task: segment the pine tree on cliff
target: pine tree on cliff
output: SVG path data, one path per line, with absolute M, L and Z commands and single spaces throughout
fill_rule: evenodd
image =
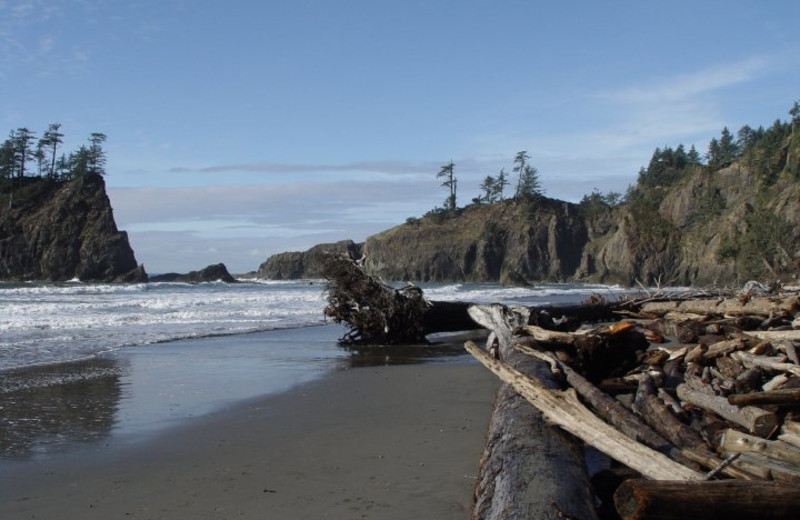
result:
M 102 149 L 102 145 L 106 140 L 106 135 L 102 133 L 92 133 L 89 139 L 90 142 L 87 169 L 90 174 L 104 175 L 106 160 L 105 153 Z
M 509 185 L 508 176 L 505 171 L 502 167 L 496 179 L 495 189 L 494 192 L 498 200 L 502 201 L 504 198 L 504 189 Z
M 12 139 L 14 155 L 13 156 L 13 167 L 17 174 L 17 178 L 24 178 L 26 165 L 34 154 L 32 148 L 32 142 L 34 138 L 34 133 L 28 129 L 23 127 L 12 133 Z
M 518 175 L 518 182 L 514 198 L 520 198 L 522 191 L 522 185 L 524 172 L 527 165 L 527 162 L 530 157 L 526 151 L 521 151 L 516 154 L 514 161 L 514 166 L 512 170 L 514 172 Z
M 39 142 L 38 149 L 43 160 L 44 158 L 44 152 L 49 151 L 49 167 L 47 170 L 47 176 L 50 178 L 56 178 L 56 163 L 58 146 L 63 143 L 64 134 L 60 132 L 61 124 L 57 123 L 52 123 L 44 133 Z
M 451 161 L 447 164 L 442 166 L 441 169 L 437 175 L 437 178 L 445 178 L 441 185 L 448 188 L 450 193 L 448 197 L 445 201 L 445 205 L 444 209 L 447 211 L 454 211 L 456 208 L 456 196 L 457 180 L 454 173 L 454 168 L 455 164 Z
M 483 196 L 479 200 L 484 202 L 491 203 L 496 200 L 495 189 L 496 191 L 496 180 L 492 175 L 488 175 L 481 184 L 480 187 L 483 193 Z

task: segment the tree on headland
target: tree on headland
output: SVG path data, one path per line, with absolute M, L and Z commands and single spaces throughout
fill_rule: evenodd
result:
M 106 160 L 105 153 L 102 149 L 102 144 L 106 141 L 107 137 L 104 133 L 92 133 L 89 139 L 90 145 L 88 149 L 88 173 L 90 174 L 105 175 L 105 168 Z
M 495 193 L 498 200 L 502 201 L 504 198 L 504 191 L 505 187 L 509 185 L 508 176 L 502 167 L 495 181 Z
M 105 134 L 95 132 L 90 135 L 88 145 L 83 145 L 77 150 L 66 155 L 62 152 L 59 157 L 60 146 L 63 142 L 64 135 L 60 130 L 62 125 L 52 122 L 34 147 L 35 133 L 26 128 L 19 128 L 10 132 L 8 138 L 0 144 L 0 179 L 19 179 L 29 176 L 37 177 L 37 171 L 31 174 L 28 165 L 35 160 L 38 165 L 38 176 L 58 181 L 94 174 L 105 175 L 106 156 L 102 146 L 107 138 Z
M 13 168 L 16 173 L 17 178 L 23 178 L 25 175 L 26 164 L 30 161 L 34 154 L 32 147 L 32 142 L 34 138 L 34 133 L 25 127 L 16 129 L 11 135 L 13 150 Z
M 456 201 L 457 179 L 455 176 L 454 169 L 455 165 L 452 160 L 447 164 L 442 166 L 440 170 L 437 174 L 437 178 L 443 178 L 444 180 L 441 185 L 449 189 L 449 195 L 445 201 L 444 210 L 453 212 L 456 208 Z
M 56 165 L 58 146 L 63 143 L 64 134 L 60 133 L 61 124 L 57 123 L 52 123 L 44 133 L 38 144 L 38 150 L 41 160 L 47 159 L 49 162 L 49 167 L 47 170 L 47 176 L 50 178 L 56 178 Z M 44 156 L 46 151 L 48 157 Z
M 521 181 L 518 189 L 517 198 L 529 200 L 542 196 L 544 192 L 543 192 L 540 179 L 539 178 L 538 169 L 528 164 L 525 168 L 521 176 Z
M 488 175 L 483 181 L 480 186 L 480 188 L 483 193 L 483 195 L 478 198 L 478 202 L 485 202 L 490 203 L 495 202 L 496 179 L 492 176 Z
M 514 166 L 512 170 L 514 172 L 518 175 L 518 180 L 516 189 L 515 194 L 515 198 L 519 198 L 522 191 L 521 189 L 522 185 L 524 172 L 527 165 L 527 162 L 530 157 L 526 151 L 521 151 L 516 154 L 514 161 Z

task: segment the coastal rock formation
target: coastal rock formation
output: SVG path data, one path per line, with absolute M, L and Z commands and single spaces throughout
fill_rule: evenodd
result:
M 88 175 L 70 181 L 58 182 L 43 178 L 28 178 L 9 180 L 0 191 L 0 280 L 32 280 L 65 281 L 73 279 L 90 282 L 139 282 L 148 280 L 144 268 L 137 263 L 126 233 L 117 229 L 103 178 L 98 175 Z
M 361 254 L 361 246 L 350 240 L 344 240 L 337 243 L 319 244 L 304 252 L 289 252 L 273 255 L 260 265 L 256 275 L 259 278 L 277 280 L 302 279 L 322 279 L 324 252 L 348 254 L 353 258 L 359 258 Z
M 259 268 L 260 277 L 278 279 L 320 277 L 316 259 L 321 250 L 329 249 L 364 255 L 362 262 L 367 271 L 386 280 L 487 282 L 520 285 L 530 282 L 596 282 L 628 285 L 740 285 L 748 280 L 796 282 L 800 269 L 800 231 L 795 224 L 800 220 L 800 131 L 776 124 L 762 141 L 734 160 L 713 166 L 689 162 L 670 148 L 656 152 L 650 166 L 640 172 L 638 181 L 622 202 L 610 204 L 597 194 L 577 204 L 542 197 L 470 205 L 451 212 L 433 212 L 372 236 L 360 247 L 350 241 L 318 246 L 304 253 L 285 253 L 271 257 Z
M 561 281 L 569 278 L 578 269 L 582 249 L 587 242 L 588 230 L 575 204 L 543 198 L 533 203 L 510 201 L 489 205 L 475 205 L 464 209 L 457 216 L 419 219 L 391 229 L 368 238 L 363 247 L 364 265 L 368 271 L 387 280 L 440 281 L 489 281 L 518 284 L 520 279 Z
M 196 284 L 196 283 L 221 281 L 228 283 L 236 283 L 237 281 L 228 271 L 226 267 L 223 263 L 218 263 L 206 267 L 198 271 L 191 271 L 185 274 L 175 273 L 169 273 L 150 276 L 150 282 L 175 282 Z

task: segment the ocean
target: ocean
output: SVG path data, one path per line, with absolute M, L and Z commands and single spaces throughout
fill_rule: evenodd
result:
M 372 364 L 398 363 L 463 356 L 462 350 L 414 346 L 369 352 L 344 350 L 335 341 L 346 331 L 342 326 L 326 323 L 322 312 L 326 302 L 323 281 L 247 281 L 236 284 L 214 283 L 81 284 L 0 283 L 0 462 L 34 459 L 82 446 L 133 440 L 183 420 L 209 413 L 232 403 L 279 392 L 334 371 Z M 423 284 L 427 299 L 445 301 L 495 302 L 533 306 L 582 301 L 595 293 L 611 299 L 624 292 L 621 288 L 601 285 L 542 285 L 531 288 L 507 288 L 494 284 Z

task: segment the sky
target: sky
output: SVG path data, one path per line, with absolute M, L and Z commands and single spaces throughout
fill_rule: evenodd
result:
M 695 145 L 702 154 L 724 127 L 769 125 L 776 119 L 789 120 L 788 110 L 800 96 L 800 3 L 796 0 L 656 1 L 413 0 L 0 0 L 0 132 L 27 126 L 40 136 L 50 123 L 61 122 L 67 151 L 82 145 L 93 131 L 106 133 L 106 183 L 118 227 L 127 231 L 137 258 L 150 273 L 185 272 L 223 261 L 232 273 L 252 272 L 271 254 L 346 239 L 358 241 L 443 205 L 448 193 L 436 175 L 442 165 L 454 161 L 459 207 L 472 202 L 485 176 L 511 170 L 516 152 L 527 150 L 547 196 L 576 202 L 593 190 L 624 192 L 658 146 Z

